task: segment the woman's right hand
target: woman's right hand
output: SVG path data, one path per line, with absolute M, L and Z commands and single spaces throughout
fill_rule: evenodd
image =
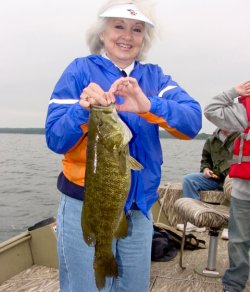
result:
M 103 90 L 98 84 L 91 82 L 88 86 L 84 88 L 80 96 L 80 105 L 84 108 L 89 110 L 92 105 L 96 105 L 107 106 L 111 104 L 111 103 L 115 103 L 115 97 L 103 91 Z

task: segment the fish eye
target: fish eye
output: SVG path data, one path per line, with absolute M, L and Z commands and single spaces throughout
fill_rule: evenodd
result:
M 100 127 L 104 124 L 102 120 L 98 120 L 97 125 Z

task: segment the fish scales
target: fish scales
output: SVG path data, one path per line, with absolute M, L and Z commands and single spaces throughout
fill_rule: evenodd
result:
M 116 111 L 114 105 L 106 107 L 98 106 L 93 106 L 90 110 L 88 137 L 86 166 L 84 200 L 82 215 L 82 226 L 85 242 L 89 245 L 95 247 L 94 268 L 95 271 L 96 285 L 99 290 L 105 286 L 105 279 L 107 276 L 118 277 L 118 268 L 112 250 L 112 240 L 115 238 L 121 238 L 127 236 L 128 232 L 128 225 L 124 210 L 124 206 L 130 189 L 131 169 L 139 170 L 143 167 L 134 159 L 129 154 L 128 144 L 132 137 L 131 132 L 124 122 L 121 120 Z

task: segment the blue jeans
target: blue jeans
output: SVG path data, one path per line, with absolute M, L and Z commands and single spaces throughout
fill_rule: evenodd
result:
M 199 191 L 216 190 L 221 190 L 223 189 L 218 180 L 212 179 L 213 178 L 208 178 L 203 175 L 203 173 L 192 173 L 190 174 L 184 175 L 182 179 L 183 197 L 192 198 L 198 200 L 200 200 L 200 196 Z
M 94 247 L 90 247 L 84 242 L 82 232 L 81 224 L 82 202 L 62 194 L 59 206 L 57 221 L 58 245 L 59 266 L 60 286 L 61 292 L 99 292 L 96 287 L 93 267 L 94 253 Z M 134 292 L 138 291 L 143 292 L 148 292 L 150 280 L 151 248 L 153 228 L 152 220 L 147 219 L 139 210 L 131 210 L 127 216 L 129 225 L 129 234 L 126 238 L 113 241 L 113 251 L 118 265 L 119 275 L 117 278 L 106 278 L 106 284 L 102 292 Z
M 231 200 L 230 205 L 229 232 L 228 252 L 229 256 L 229 264 L 230 266 L 225 273 L 222 279 L 223 284 L 226 289 L 231 292 L 238 292 L 243 291 L 246 285 L 248 279 L 249 273 L 249 260 L 250 238 L 250 228 L 249 224 L 250 220 L 250 201 L 235 199 L 237 198 L 232 197 Z

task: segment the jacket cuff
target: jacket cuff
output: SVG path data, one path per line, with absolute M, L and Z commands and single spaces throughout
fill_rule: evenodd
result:
M 151 105 L 149 112 L 154 113 L 152 114 L 156 114 L 157 110 L 158 104 L 157 98 L 148 97 L 149 101 L 150 101 Z
M 231 90 L 226 91 L 227 94 L 232 100 L 238 97 L 239 97 L 239 95 L 235 89 L 234 87 L 230 89 Z
M 89 115 L 89 111 L 88 111 L 80 106 L 79 102 L 75 104 L 74 113 L 74 115 L 77 121 L 79 121 L 81 124 L 86 122 L 88 119 Z

